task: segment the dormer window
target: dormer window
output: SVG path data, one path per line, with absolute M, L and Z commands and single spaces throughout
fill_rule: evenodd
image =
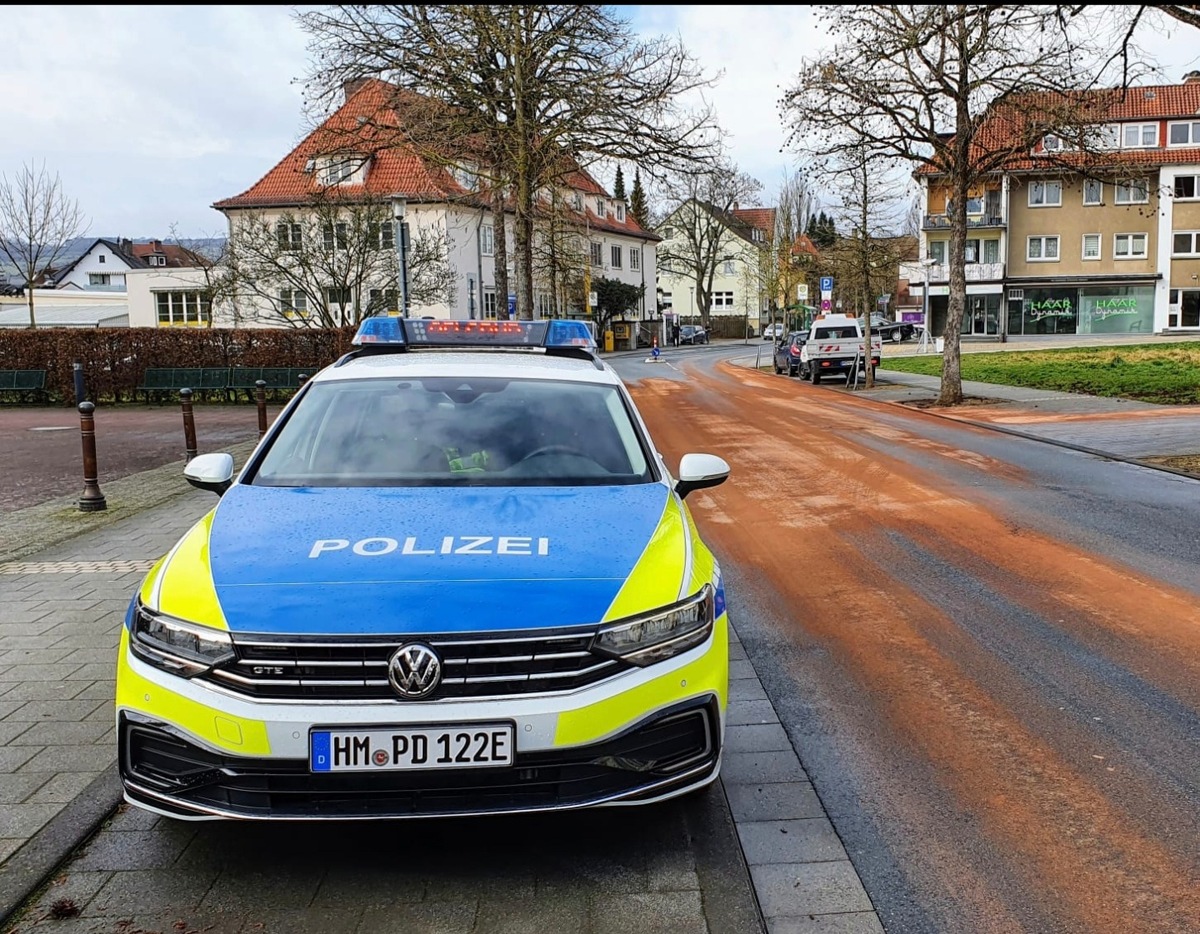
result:
M 1062 139 L 1058 136 L 1053 134 L 1048 134 L 1043 138 L 1042 145 L 1043 150 L 1047 152 L 1055 152 L 1060 151 L 1064 148 Z
M 1122 130 L 1122 148 L 1153 148 L 1158 146 L 1159 130 L 1159 123 L 1146 123 L 1144 124 L 1124 124 Z
M 616 219 L 619 222 L 624 222 L 625 218 L 625 208 L 624 204 L 619 202 L 615 205 Z
M 150 255 L 148 258 L 150 266 L 166 266 L 166 257 L 162 255 Z
M 348 184 L 361 184 L 365 177 L 366 158 L 358 155 L 345 155 L 324 159 L 320 167 L 320 180 L 322 185 L 329 186 Z
M 763 231 L 757 228 L 752 228 L 752 241 L 756 243 L 760 243 L 764 241 L 764 236 Z
M 583 200 L 581 194 L 578 192 L 574 192 L 572 201 L 574 209 L 581 212 L 583 208 Z
M 596 212 L 599 217 L 603 218 L 606 214 L 605 202 L 604 199 L 596 199 Z
M 466 190 L 471 191 L 477 190 L 479 183 L 479 179 L 477 167 L 471 164 L 464 164 L 451 167 L 450 172 L 456 183 Z

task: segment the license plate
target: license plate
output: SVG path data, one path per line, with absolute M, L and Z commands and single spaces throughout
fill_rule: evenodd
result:
M 510 724 L 473 724 L 415 728 L 395 728 L 352 730 L 315 730 L 310 733 L 310 768 L 312 772 L 374 771 L 400 771 L 511 766 L 514 753 L 514 726 Z

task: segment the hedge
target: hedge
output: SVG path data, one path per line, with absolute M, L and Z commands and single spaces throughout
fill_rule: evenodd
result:
M 315 370 L 332 362 L 349 349 L 354 327 L 338 329 L 271 329 L 49 328 L 0 330 L 0 370 L 47 370 L 46 388 L 53 398 L 68 404 L 74 401 L 73 362 L 82 362 L 89 399 L 96 401 L 135 401 L 137 387 L 143 384 L 147 368 L 168 367 L 311 367 Z

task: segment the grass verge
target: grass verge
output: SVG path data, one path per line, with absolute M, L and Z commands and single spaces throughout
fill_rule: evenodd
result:
M 1044 350 L 963 354 L 961 358 L 962 379 L 966 380 L 1129 399 L 1171 405 L 1200 404 L 1200 341 L 1164 345 L 1135 345 L 1111 347 L 1085 347 Z M 884 368 L 894 371 L 941 376 L 941 357 L 899 357 L 885 360 Z

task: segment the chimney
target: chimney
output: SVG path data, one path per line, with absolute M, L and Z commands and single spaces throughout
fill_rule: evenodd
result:
M 132 241 L 128 239 L 122 238 L 119 241 L 119 245 L 121 252 L 128 254 L 132 254 Z
M 736 212 L 739 208 L 739 203 L 738 201 L 734 201 L 732 207 L 732 211 Z
M 359 89 L 367 83 L 370 79 L 366 77 L 359 77 L 345 80 L 342 84 L 344 97 L 344 101 L 348 101 Z
M 161 240 L 156 239 L 152 239 L 151 243 L 153 247 L 153 252 L 159 253 L 163 252 L 162 248 L 162 244 Z
M 1200 71 L 1196 70 L 1191 70 L 1183 76 L 1183 85 L 1200 83 Z

